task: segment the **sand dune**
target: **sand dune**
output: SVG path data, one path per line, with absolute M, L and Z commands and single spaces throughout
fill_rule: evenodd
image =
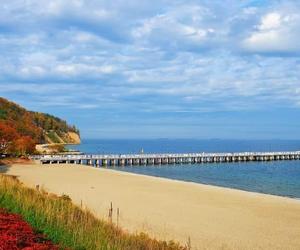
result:
M 211 186 L 164 179 L 120 172 L 106 169 L 97 169 L 85 166 L 63 165 L 13 165 L 6 174 L 18 175 L 21 181 L 30 186 L 41 185 L 48 191 L 59 194 L 68 194 L 76 204 L 82 204 L 90 209 L 98 216 L 106 219 L 111 201 L 115 209 L 120 208 L 120 225 L 132 232 L 144 231 L 160 239 L 175 239 L 185 244 L 190 238 L 193 249 L 300 249 L 300 202 L 292 199 L 268 195 L 259 194 Z M 114 213 L 114 220 L 116 223 L 116 213 Z

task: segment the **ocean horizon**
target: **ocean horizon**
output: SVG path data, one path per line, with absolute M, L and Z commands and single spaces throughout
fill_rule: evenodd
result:
M 175 165 L 108 167 L 116 170 L 183 181 L 205 184 L 248 191 L 275 195 L 300 199 L 300 160 L 292 160 L 290 161 L 251 162 L 186 164 Z M 229 140 L 213 139 L 209 140 L 193 139 L 83 139 L 81 145 L 71 145 L 67 148 L 75 149 L 87 154 L 120 154 L 139 153 L 142 151 L 145 153 L 185 153 L 208 152 L 250 152 L 273 151 L 295 151 L 300 150 L 300 140 Z

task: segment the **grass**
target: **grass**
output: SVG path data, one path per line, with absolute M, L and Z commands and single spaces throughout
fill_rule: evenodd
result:
M 7 112 L 4 110 L 0 108 L 0 119 L 6 119 L 7 115 Z
M 60 143 L 61 142 L 57 135 L 55 131 L 51 131 L 46 134 L 50 139 L 53 143 Z
M 64 248 L 69 248 L 77 250 L 116 249 L 128 249 L 152 250 L 156 249 L 171 250 L 187 249 L 188 247 L 180 246 L 178 243 L 161 241 L 151 238 L 143 233 L 135 235 L 127 233 L 108 222 L 100 220 L 94 217 L 92 213 L 87 210 L 83 210 L 79 207 L 74 205 L 67 196 L 59 197 L 53 194 L 49 194 L 42 190 L 37 190 L 26 187 L 20 183 L 17 179 L 10 176 L 0 175 L 0 207 L 5 208 L 11 212 L 19 214 L 40 233 L 46 234 L 50 240 L 61 245 Z

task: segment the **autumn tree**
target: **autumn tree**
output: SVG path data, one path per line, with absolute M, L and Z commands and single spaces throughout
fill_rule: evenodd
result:
M 0 120 L 0 153 L 2 154 L 11 153 L 15 145 L 15 142 L 16 140 L 19 136 L 16 130 L 12 125 L 12 124 L 7 123 Z
M 28 111 L 19 105 L 9 101 L 4 98 L 0 97 L 0 154 L 12 154 L 19 155 L 34 152 L 34 145 L 46 143 L 50 133 L 61 138 L 67 142 L 71 138 L 67 137 L 69 131 L 70 132 L 80 133 L 75 126 L 69 126 L 66 121 L 48 114 L 36 112 Z
M 33 139 L 29 136 L 21 136 L 23 137 L 19 137 L 15 142 L 15 153 L 18 155 L 24 155 L 33 153 L 35 150 L 35 143 Z

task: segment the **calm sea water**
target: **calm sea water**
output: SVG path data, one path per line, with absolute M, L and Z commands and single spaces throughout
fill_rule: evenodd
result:
M 236 163 L 200 164 L 151 166 L 115 167 L 116 170 L 167 178 L 192 182 L 214 185 L 239 189 L 243 190 L 291 197 L 300 199 L 300 161 L 275 161 L 273 162 L 258 162 Z M 85 153 L 115 153 L 119 154 L 130 153 L 138 153 L 143 149 L 144 153 L 165 153 L 214 152 L 231 152 L 254 151 L 277 151 L 300 150 L 300 141 L 286 141 L 282 140 L 258 141 L 230 140 L 170 140 L 166 139 L 152 140 L 106 140 L 83 140 L 82 145 L 73 146 L 69 146 L 73 149 L 77 149 Z

